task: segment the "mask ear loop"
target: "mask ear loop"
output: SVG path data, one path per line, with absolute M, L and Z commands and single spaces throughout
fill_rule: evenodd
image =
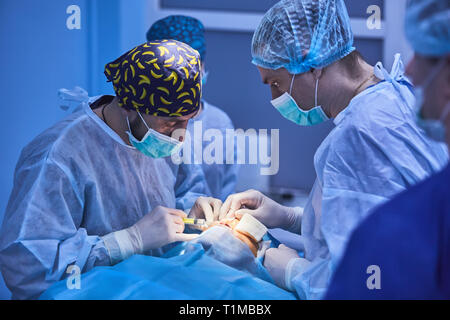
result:
M 129 131 L 131 134 L 131 129 L 128 117 L 127 115 L 126 119 Z
M 149 126 L 147 124 L 143 118 L 139 111 L 137 111 L 138 114 L 141 119 L 146 127 L 147 127 L 148 130 L 150 130 Z
M 318 85 L 319 79 L 316 79 L 315 92 L 315 107 L 317 107 L 318 88 Z M 292 89 L 295 77 L 295 74 L 294 74 L 291 81 L 290 90 L 289 94 L 291 95 L 292 91 Z
M 291 81 L 289 95 L 291 95 L 292 91 L 292 89 L 294 81 L 296 75 L 294 74 Z
M 318 85 L 319 79 L 316 80 L 315 93 L 315 107 L 317 107 L 317 103 L 318 91 Z
M 138 114 L 141 119 L 148 130 L 149 132 L 150 130 L 150 128 L 148 126 L 140 113 L 140 112 L 137 111 Z M 128 116 L 127 115 L 126 119 L 128 127 L 130 133 L 132 134 L 132 132 Z

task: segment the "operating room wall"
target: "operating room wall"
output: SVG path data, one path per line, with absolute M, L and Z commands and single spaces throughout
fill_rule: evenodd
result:
M 80 70 L 86 68 L 88 57 L 85 49 L 88 39 L 85 30 L 69 31 L 66 27 L 66 8 L 72 4 L 78 4 L 82 11 L 86 9 L 86 1 L 61 0 L 57 1 L 1 0 L 0 5 L 0 38 L 2 42 L 2 49 L 0 53 L 0 69 L 1 74 L 0 83 L 1 99 L 0 136 L 1 158 L 0 175 L 1 179 L 0 192 L 0 219 L 2 218 L 11 189 L 14 168 L 21 149 L 35 136 L 45 128 L 60 119 L 63 113 L 57 106 L 56 90 L 60 87 L 71 87 L 76 85 L 87 86 L 88 82 L 87 73 Z M 0 286 L 0 298 L 5 298 L 10 295 L 4 287 L 2 278 Z M 83 19 L 80 25 L 85 26 L 87 20 Z
M 181 0 L 161 0 L 161 5 L 163 8 L 182 9 L 219 10 L 223 11 L 246 12 L 261 12 L 263 13 L 270 9 L 273 5 L 280 0 L 231 0 L 226 1 L 218 0 L 195 0 L 191 1 Z M 355 17 L 366 17 L 367 15 L 366 10 L 369 5 L 376 5 L 383 9 L 384 0 L 344 0 L 350 16 Z

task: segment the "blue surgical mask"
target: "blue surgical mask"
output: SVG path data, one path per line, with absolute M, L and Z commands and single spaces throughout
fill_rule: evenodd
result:
M 323 110 L 321 106 L 317 106 L 318 79 L 316 80 L 315 93 L 315 107 L 311 109 L 306 111 L 302 109 L 298 106 L 296 102 L 291 95 L 295 76 L 294 74 L 292 79 L 289 93 L 285 92 L 284 94 L 277 98 L 271 101 L 271 104 L 280 112 L 282 116 L 298 125 L 303 126 L 309 126 L 318 124 L 323 122 L 329 119 Z
M 432 139 L 439 142 L 445 142 L 446 132 L 444 121 L 450 112 L 450 103 L 445 107 L 440 119 L 427 119 L 423 118 L 422 114 L 423 106 L 425 98 L 425 91 L 433 80 L 437 75 L 441 69 L 443 64 L 445 64 L 445 59 L 442 59 L 440 63 L 435 66 L 421 86 L 414 87 L 415 105 L 414 109 L 416 113 L 416 122 L 419 127 L 424 130 L 426 135 Z
M 127 116 L 127 121 L 129 129 L 128 134 L 130 143 L 139 151 L 145 155 L 154 158 L 168 157 L 180 150 L 182 142 L 160 133 L 152 129 L 148 126 L 139 111 L 138 114 L 148 130 L 144 137 L 140 141 L 133 136 L 130 126 L 129 121 Z

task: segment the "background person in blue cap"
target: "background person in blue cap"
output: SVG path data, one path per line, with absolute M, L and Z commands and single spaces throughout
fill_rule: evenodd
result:
M 229 195 L 234 192 L 237 180 L 238 170 L 238 165 L 236 164 L 237 150 L 236 143 L 233 150 L 226 150 L 226 129 L 234 129 L 232 121 L 224 111 L 202 99 L 201 104 L 201 110 L 199 115 L 189 122 L 187 129 L 190 134 L 191 141 L 185 141 L 191 144 L 191 153 L 192 155 L 191 164 L 181 164 L 179 169 L 178 178 L 179 181 L 195 179 L 195 171 L 191 169 L 194 165 L 194 158 L 203 160 L 201 164 L 207 188 L 207 194 L 216 199 L 198 199 L 197 207 L 203 207 L 209 217 L 213 213 L 214 217 L 217 218 L 222 201 Z M 186 43 L 199 52 L 202 62 L 202 66 L 203 78 L 202 82 L 203 86 L 206 84 L 207 74 L 205 67 L 206 46 L 204 34 L 205 30 L 203 24 L 198 20 L 191 17 L 179 15 L 172 15 L 160 20 L 156 21 L 147 32 L 147 41 L 162 39 L 174 39 Z M 204 141 L 202 136 L 199 137 L 194 135 L 194 123 L 201 124 L 203 134 L 208 129 L 219 129 L 223 136 L 223 156 L 222 163 L 206 163 L 202 156 L 202 152 L 212 141 Z M 183 197 L 177 194 L 177 206 L 183 209 L 187 209 L 191 207 L 197 199 L 188 195 Z M 234 152 L 234 164 L 226 164 L 226 158 L 227 152 Z M 194 148 L 195 141 L 199 141 L 203 148 Z M 182 194 L 184 192 L 183 188 L 178 188 L 178 192 Z
M 390 202 L 379 208 L 357 228 L 350 240 L 345 254 L 336 272 L 327 294 L 327 299 L 450 299 L 450 167 L 448 164 L 444 170 L 400 195 Z M 406 34 L 415 52 L 414 57 L 407 69 L 415 85 L 417 122 L 427 135 L 438 141 L 445 141 L 450 147 L 450 2 L 438 0 L 413 0 L 408 2 L 406 13 Z M 377 273 L 367 272 L 368 266 L 377 266 Z
M 221 215 L 232 215 L 252 214 L 268 227 L 278 227 L 301 235 L 302 258 L 296 251 L 284 246 L 266 251 L 264 264 L 278 285 L 296 292 L 301 299 L 316 299 L 322 297 L 329 283 L 332 274 L 343 253 L 351 233 L 363 219 L 369 215 L 372 209 L 441 169 L 446 164 L 448 157 L 446 148 L 426 137 L 415 122 L 414 101 L 411 84 L 403 73 L 403 64 L 398 54 L 390 73 L 379 63 L 370 67 L 355 50 L 349 17 L 343 0 L 282 0 L 272 7 L 264 16 L 253 37 L 252 48 L 253 63 L 258 67 L 263 82 L 269 85 L 273 96 L 272 104 L 285 118 L 301 126 L 315 125 L 332 118 L 335 127 L 320 145 L 314 157 L 314 164 L 317 177 L 304 210 L 282 206 L 257 191 L 252 190 L 230 196 L 221 208 Z M 384 226 L 374 226 L 374 233 Z M 301 175 L 302 168 L 292 174 Z

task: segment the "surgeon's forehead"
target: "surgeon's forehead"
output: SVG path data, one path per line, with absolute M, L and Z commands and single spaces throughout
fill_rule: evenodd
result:
M 262 78 L 262 82 L 266 84 L 269 83 L 274 80 L 278 80 L 281 78 L 280 77 L 284 76 L 289 73 L 285 68 L 275 69 L 277 70 L 268 69 L 260 67 L 258 67 L 259 70 Z

